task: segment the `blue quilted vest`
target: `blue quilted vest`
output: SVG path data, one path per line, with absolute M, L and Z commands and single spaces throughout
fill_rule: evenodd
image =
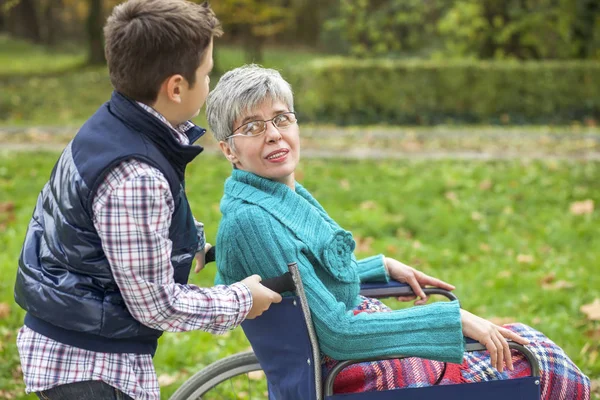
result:
M 175 205 L 169 235 L 173 245 L 171 257 L 175 282 L 186 284 L 199 239 L 185 191 L 184 178 L 186 165 L 202 151 L 202 146 L 180 145 L 169 128 L 134 102 L 115 92 L 110 101 L 101 107 L 84 125 L 61 155 L 39 197 L 26 235 L 19 262 L 14 294 L 16 302 L 26 311 L 25 324 L 36 332 L 60 342 L 87 350 L 118 353 L 154 354 L 161 332 L 148 327 L 135 320 L 129 312 L 116 284 L 92 219 L 92 204 L 96 190 L 109 171 L 124 160 L 137 159 L 160 170 L 169 183 Z M 204 129 L 195 127 L 187 132 L 191 144 L 204 134 Z

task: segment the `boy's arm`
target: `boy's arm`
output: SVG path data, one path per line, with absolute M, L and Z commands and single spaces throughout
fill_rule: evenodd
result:
M 99 189 L 94 204 L 94 223 L 101 239 L 102 245 L 123 298 L 132 316 L 145 325 L 158 330 L 171 331 L 203 330 L 215 333 L 222 333 L 240 324 L 252 308 L 252 296 L 245 284 L 238 283 L 228 286 L 218 286 L 211 288 L 201 288 L 194 285 L 182 285 L 174 282 L 171 258 L 172 244 L 168 237 L 173 209 L 173 201 L 168 183 L 159 171 L 147 165 L 134 160 L 124 162 L 112 171 Z

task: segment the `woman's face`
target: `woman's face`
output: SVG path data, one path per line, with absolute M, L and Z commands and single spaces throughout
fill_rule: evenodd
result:
M 250 172 L 268 179 L 284 183 L 294 190 L 294 172 L 299 162 L 300 154 L 299 129 L 296 121 L 283 128 L 284 123 L 280 123 L 280 129 L 276 128 L 272 122 L 267 122 L 266 129 L 260 136 L 236 136 L 220 143 L 221 148 L 226 157 L 239 169 Z M 290 111 L 286 105 L 279 101 L 266 100 L 261 106 L 236 120 L 232 129 L 241 128 L 236 130 L 236 134 L 243 132 L 247 128 L 241 126 L 253 121 L 262 120 L 270 120 L 279 115 Z M 278 122 L 283 117 L 278 117 Z

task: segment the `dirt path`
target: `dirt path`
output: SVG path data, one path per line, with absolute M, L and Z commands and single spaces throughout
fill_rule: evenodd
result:
M 318 127 L 302 126 L 302 156 L 309 158 L 391 159 L 446 159 L 485 160 L 520 159 L 567 159 L 591 161 L 600 161 L 600 129 L 571 127 L 561 128 L 484 127 L 454 128 L 443 127 L 425 128 L 372 127 L 360 128 Z M 61 151 L 75 133 L 77 128 L 61 127 L 40 128 L 0 127 L 0 151 Z M 213 138 L 208 135 L 199 141 L 207 153 L 215 153 L 219 151 Z

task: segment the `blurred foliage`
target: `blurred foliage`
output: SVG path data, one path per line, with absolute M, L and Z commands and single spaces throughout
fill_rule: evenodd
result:
M 326 29 L 338 32 L 350 45 L 350 54 L 361 57 L 378 56 L 398 53 L 402 51 L 415 51 L 427 45 L 427 41 L 436 34 L 435 20 L 453 3 L 446 0 L 433 0 L 429 1 L 415 0 L 341 0 L 338 15 L 326 22 Z
M 0 125 L 80 125 L 96 111 L 100 105 L 109 99 L 112 88 L 106 67 L 81 67 L 86 57 L 82 53 L 52 52 L 41 46 L 37 46 L 0 36 Z M 294 65 L 302 65 L 315 58 L 317 54 L 304 51 L 292 51 L 280 48 L 267 48 L 264 52 L 263 65 L 270 68 L 284 69 Z M 224 71 L 243 65 L 245 61 L 244 52 L 237 46 L 225 46 L 219 43 L 215 56 L 215 64 L 220 66 L 219 70 Z M 215 70 L 210 83 L 215 86 L 219 78 L 218 71 Z M 203 111 L 198 118 L 198 123 L 206 127 Z
M 594 0 L 363 0 L 340 0 L 339 14 L 327 22 L 326 28 L 340 33 L 350 44 L 351 55 L 362 57 L 385 55 L 407 55 L 427 49 L 433 57 L 477 58 L 482 59 L 545 59 L 600 58 L 600 4 Z
M 341 58 L 313 60 L 307 65 L 292 69 L 286 77 L 291 81 L 296 97 L 296 107 L 301 118 L 306 121 L 336 123 L 341 125 L 364 124 L 404 124 L 473 123 L 515 124 L 534 123 L 568 124 L 574 121 L 600 120 L 600 86 L 596 84 L 600 78 L 600 62 L 585 61 L 502 62 L 466 61 L 397 61 L 386 59 L 356 60 Z
M 234 34 L 242 35 L 245 46 L 246 61 L 260 63 L 263 61 L 263 56 L 262 51 L 265 40 L 274 36 L 286 30 L 294 21 L 294 14 L 289 12 L 285 6 L 285 0 L 277 0 L 268 2 L 257 0 L 220 0 L 212 4 L 213 9 L 225 28 L 234 31 Z
M 265 45 L 274 43 L 315 48 L 325 52 L 363 57 L 379 56 L 400 57 L 504 59 L 581 59 L 600 58 L 600 2 L 596 0 L 218 0 L 211 3 L 226 32 L 223 41 L 244 45 L 247 62 L 261 62 L 262 49 Z M 96 24 L 101 23 L 120 0 L 5 0 L 0 13 L 0 31 L 36 42 L 56 46 L 69 42 L 92 41 L 98 34 L 87 37 L 85 25 L 93 15 L 93 4 L 101 5 L 103 12 L 95 17 Z

